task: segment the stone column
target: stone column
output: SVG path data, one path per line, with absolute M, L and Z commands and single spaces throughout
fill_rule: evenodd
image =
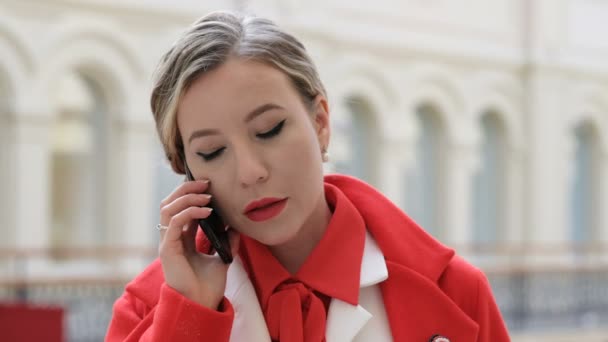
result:
M 525 238 L 528 244 L 528 252 L 527 258 L 530 263 L 538 264 L 547 262 L 552 263 L 559 261 L 559 255 L 543 255 L 536 253 L 537 247 L 545 245 L 565 247 L 569 242 L 568 225 L 569 221 L 567 198 L 569 179 L 569 163 L 572 158 L 567 158 L 567 150 L 572 148 L 567 146 L 568 139 L 563 133 L 561 119 L 568 114 L 564 112 L 563 94 L 564 90 L 559 76 L 552 73 L 548 70 L 531 70 L 527 80 L 527 100 L 525 118 L 529 121 L 525 123 L 529 130 L 529 156 L 525 187 L 527 194 L 523 199 L 525 203 Z M 547 125 L 553 125 L 551 129 L 547 129 Z
M 15 179 L 15 247 L 22 248 L 48 248 L 49 240 L 50 224 L 51 220 L 49 207 L 51 194 L 50 174 L 51 149 L 49 136 L 51 121 L 45 117 L 25 116 L 17 117 L 14 127 L 14 158 L 13 171 L 17 177 Z
M 568 218 L 564 194 L 568 183 L 565 170 L 563 146 L 565 140 L 562 123 L 565 115 L 569 115 L 566 104 L 567 96 L 566 86 L 569 82 L 559 69 L 552 66 L 560 64 L 558 51 L 563 45 L 564 14 L 563 8 L 550 1 L 529 2 L 526 10 L 535 15 L 526 19 L 524 23 L 527 28 L 528 34 L 523 41 L 526 61 L 522 70 L 523 87 L 524 119 L 523 127 L 526 127 L 526 145 L 528 152 L 526 163 L 525 182 L 526 195 L 521 199 L 525 202 L 524 225 L 526 245 L 526 263 L 537 265 L 563 263 L 559 255 L 538 250 L 545 246 L 567 246 L 569 239 L 567 228 Z
M 52 122 L 48 116 L 23 114 L 15 116 L 12 146 L 8 149 L 13 152 L 9 174 L 14 175 L 11 187 L 14 191 L 12 210 L 14 214 L 12 229 L 14 233 L 13 247 L 23 251 L 32 250 L 45 250 L 49 248 L 52 223 L 50 206 L 51 200 L 51 150 L 50 135 Z M 36 254 L 36 256 L 17 260 L 16 276 L 25 278 L 34 276 L 49 269 L 48 261 L 44 255 Z
M 13 253 L 8 250 L 15 250 L 15 237 L 17 230 L 15 223 L 15 204 L 16 188 L 14 164 L 14 124 L 13 117 L 6 113 L 0 113 L 0 217 L 0 247 L 0 251 L 4 250 L 0 256 L 0 276 L 7 278 L 13 277 L 17 271 L 17 260 L 13 257 Z
M 155 169 L 152 164 L 156 138 L 153 124 L 149 119 L 140 121 L 121 121 L 116 128 L 116 139 L 113 148 L 116 154 L 112 167 L 113 173 L 111 180 L 112 205 L 110 209 L 110 238 L 112 245 L 124 247 L 133 251 L 142 251 L 146 249 L 152 249 L 156 246 L 157 232 L 154 228 L 156 222 L 150 222 L 151 211 L 158 211 L 158 206 L 154 202 L 155 187 L 153 174 Z M 140 271 L 150 260 L 150 256 L 133 254 L 130 251 L 130 255 L 120 260 L 120 269 L 127 274 L 134 274 Z
M 0 146 L 3 146 L 0 150 L 0 233 L 4 237 L 0 241 L 0 247 L 7 248 L 12 248 L 15 239 L 14 204 L 15 195 L 14 166 L 14 122 L 12 117 L 7 113 L 0 113 Z

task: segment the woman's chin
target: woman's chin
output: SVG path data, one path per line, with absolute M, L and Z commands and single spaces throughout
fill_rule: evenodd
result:
M 268 232 L 265 234 L 254 234 L 248 236 L 263 244 L 270 247 L 274 247 L 282 245 L 290 241 L 295 238 L 297 232 L 287 232 L 281 231 L 283 232 Z

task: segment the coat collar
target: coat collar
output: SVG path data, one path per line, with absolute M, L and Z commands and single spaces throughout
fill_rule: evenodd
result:
M 394 341 L 428 341 L 433 335 L 438 334 L 448 337 L 451 341 L 476 341 L 479 328 L 477 323 L 458 307 L 439 287 L 438 281 L 455 254 L 453 250 L 446 247 L 433 238 L 389 200 L 373 188 L 363 182 L 351 177 L 340 175 L 325 176 L 325 181 L 340 188 L 357 208 L 364 219 L 368 230 L 376 241 L 386 260 L 388 279 L 380 284 L 385 308 L 388 316 Z
M 367 228 L 377 242 L 386 259 L 409 269 L 424 276 L 433 282 L 437 281 L 455 254 L 453 250 L 446 247 L 428 234 L 400 209 L 393 203 L 375 189 L 363 182 L 355 178 L 342 175 L 329 175 L 325 177 L 325 181 L 338 187 L 356 207 L 364 219 Z

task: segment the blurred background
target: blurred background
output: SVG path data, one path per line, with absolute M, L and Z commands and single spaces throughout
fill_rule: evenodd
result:
M 428 231 L 486 272 L 514 341 L 608 341 L 608 137 L 608 0 L 322 0 L 238 0 L 212 1 L 178 0 L 0 0 L 0 325 L 0 341 L 18 341 L 14 331 L 26 327 L 31 334 L 46 333 L 40 340 L 103 341 L 114 300 L 122 293 L 124 285 L 156 257 L 159 202 L 182 181 L 165 163 L 148 104 L 152 73 L 161 55 L 191 22 L 213 9 L 241 10 L 271 18 L 304 42 L 317 64 L 330 96 L 333 135 L 327 172 L 348 173 L 375 185 Z

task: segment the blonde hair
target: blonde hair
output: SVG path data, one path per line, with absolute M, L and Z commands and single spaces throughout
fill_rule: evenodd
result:
M 310 109 L 317 95 L 327 96 L 315 66 L 302 43 L 269 20 L 257 17 L 240 15 L 230 12 L 222 11 L 210 13 L 198 20 L 176 41 L 172 47 L 162 58 L 157 69 L 151 97 L 151 106 L 160 139 L 173 171 L 184 175 L 183 162 L 183 145 L 176 118 L 178 104 L 181 98 L 197 78 L 219 66 L 232 57 L 249 59 L 268 64 L 284 72 L 289 78 L 306 106 Z

